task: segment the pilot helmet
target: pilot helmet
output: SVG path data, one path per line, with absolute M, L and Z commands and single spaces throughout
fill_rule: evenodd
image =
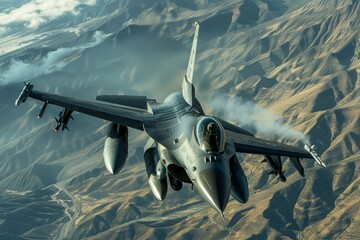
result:
M 215 122 L 210 122 L 207 126 L 207 133 L 211 133 L 209 134 L 214 133 L 215 133 L 216 129 L 217 129 L 216 124 Z

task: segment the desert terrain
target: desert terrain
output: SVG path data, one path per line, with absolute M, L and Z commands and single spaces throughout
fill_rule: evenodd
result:
M 204 239 L 326 239 L 357 239 L 360 233 L 360 189 L 360 150 L 360 4 L 358 0 L 244 0 L 226 1 L 202 0 L 151 0 L 147 1 L 121 0 L 66 0 L 63 5 L 31 0 L 12 1 L 4 0 L 0 9 L 0 239 Z M 207 114 L 220 116 L 251 131 L 260 137 L 293 145 L 301 146 L 300 136 L 304 136 L 315 145 L 329 167 L 321 168 L 312 160 L 304 158 L 305 178 L 301 177 L 287 159 L 283 160 L 287 180 L 285 184 L 269 173 L 271 169 L 262 162 L 263 156 L 238 154 L 248 179 L 250 190 L 249 202 L 243 205 L 231 199 L 224 213 L 225 219 L 208 205 L 187 183 L 179 193 L 169 190 L 167 198 L 162 202 L 156 200 L 149 190 L 143 157 L 143 146 L 147 139 L 146 134 L 135 130 L 130 131 L 129 144 L 129 158 L 122 172 L 111 176 L 104 167 L 102 153 L 108 122 L 77 113 L 69 125 L 70 131 L 54 133 L 52 127 L 61 108 L 49 105 L 42 119 L 37 119 L 42 103 L 31 99 L 16 108 L 14 103 L 25 82 L 33 82 L 35 89 L 90 100 L 101 94 L 124 94 L 143 95 L 162 101 L 171 92 L 180 91 L 190 52 L 194 20 L 200 23 L 199 44 L 194 79 L 197 95 Z

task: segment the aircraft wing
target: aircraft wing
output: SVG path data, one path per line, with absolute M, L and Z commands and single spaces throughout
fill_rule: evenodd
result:
M 113 122 L 119 123 L 129 127 L 134 128 L 140 130 L 144 129 L 143 125 L 144 121 L 150 120 L 153 118 L 153 114 L 149 112 L 144 109 L 134 107 L 132 106 L 137 105 L 130 101 L 128 105 L 117 104 L 109 102 L 97 101 L 92 101 L 80 100 L 59 95 L 33 90 L 32 91 L 33 85 L 27 83 L 15 104 L 18 105 L 22 102 L 25 102 L 27 97 L 33 98 L 44 102 L 47 104 L 52 104 L 63 107 L 70 110 L 82 113 Z M 138 98 L 142 99 L 145 97 L 140 97 Z M 135 101 L 136 99 L 131 100 Z
M 279 143 L 274 141 L 270 141 L 243 134 L 230 131 L 226 131 L 226 136 L 233 142 L 235 146 L 236 152 L 256 154 L 267 155 L 273 155 L 290 157 L 301 158 L 308 158 L 312 159 L 313 157 L 309 152 L 302 148 L 287 145 Z

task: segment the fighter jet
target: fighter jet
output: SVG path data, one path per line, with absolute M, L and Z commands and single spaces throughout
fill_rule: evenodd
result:
M 118 174 L 123 168 L 128 156 L 128 127 L 143 131 L 150 137 L 144 147 L 144 160 L 150 188 L 155 198 L 162 201 L 166 197 L 169 185 L 173 190 L 178 191 L 182 189 L 184 183 L 190 183 L 209 205 L 222 214 L 227 205 L 230 195 L 237 201 L 241 203 L 247 203 L 249 196 L 249 191 L 247 178 L 235 153 L 262 154 L 273 170 L 271 173 L 278 175 L 281 181 L 286 181 L 282 168 L 281 157 L 288 157 L 300 174 L 304 177 L 304 170 L 300 163 L 300 159 L 316 157 L 316 162 L 325 167 L 324 163 L 314 150 L 308 146 L 304 149 L 258 138 L 249 132 L 218 117 L 207 115 L 196 97 L 193 82 L 193 76 L 199 29 L 199 23 L 194 23 L 195 31 L 187 70 L 182 83 L 182 92 L 176 92 L 171 94 L 162 102 L 142 96 L 116 95 L 103 95 L 97 96 L 95 101 L 88 101 L 76 99 L 34 90 L 32 84 L 27 83 L 15 103 L 16 106 L 26 101 L 28 97 L 45 102 L 38 117 L 41 118 L 48 104 L 58 105 L 64 108 L 56 120 L 55 131 L 66 129 L 73 111 L 82 113 L 110 121 L 103 153 L 105 167 L 110 174 Z

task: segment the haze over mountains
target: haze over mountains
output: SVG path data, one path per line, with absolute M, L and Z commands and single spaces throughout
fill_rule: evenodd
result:
M 359 40 L 360 4 L 357 0 L 311 0 L 291 1 L 287 0 L 195 1 L 171 1 L 67 0 L 51 6 L 47 1 L 24 1 L 2 1 L 0 11 L 0 239 L 200 239 L 204 237 L 215 239 L 353 239 L 359 235 L 360 220 L 359 212 L 360 106 L 360 44 Z M 103 164 L 102 152 L 108 122 L 80 114 L 74 114 L 75 120 L 69 123 L 70 132 L 53 133 L 54 118 L 62 108 L 50 105 L 42 119 L 36 119 L 42 103 L 32 100 L 15 108 L 14 102 L 23 86 L 22 80 L 32 82 L 37 89 L 79 98 L 93 100 L 98 94 L 139 94 L 162 101 L 170 92 L 179 91 L 190 51 L 193 31 L 192 25 L 195 20 L 200 22 L 199 46 L 194 79 L 198 96 L 207 114 L 217 114 L 246 127 L 259 136 L 292 144 L 301 144 L 299 140 L 275 129 L 272 120 L 276 120 L 277 126 L 290 125 L 287 129 L 304 133 L 317 146 L 328 166 L 327 170 L 320 168 L 311 160 L 303 160 L 306 177 L 302 178 L 291 164 L 283 159 L 288 181 L 284 183 L 269 175 L 270 169 L 260 162 L 264 157 L 252 155 L 239 155 L 249 182 L 251 193 L 249 202 L 243 206 L 231 199 L 225 211 L 225 220 L 213 210 L 187 184 L 180 193 L 170 191 L 164 202 L 157 202 L 148 187 L 142 150 L 146 135 L 135 130 L 130 133 L 129 158 L 122 172 L 113 176 L 107 173 Z M 241 106 L 246 106 L 259 111 L 251 111 Z

